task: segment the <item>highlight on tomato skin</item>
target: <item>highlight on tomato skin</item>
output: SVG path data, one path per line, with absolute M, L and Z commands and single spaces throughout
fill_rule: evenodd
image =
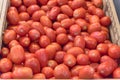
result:
M 2 38 L 1 38 L 3 43 L 1 47 L 0 56 L 0 78 L 3 79 L 104 79 L 108 78 L 113 79 L 115 78 L 120 79 L 120 70 L 119 66 L 120 62 L 120 46 L 111 42 L 110 37 L 110 32 L 109 27 L 112 23 L 111 17 L 105 14 L 106 13 L 103 9 L 104 3 L 103 5 L 104 0 L 10 0 L 10 5 L 7 11 L 6 16 L 8 24 L 7 28 L 4 30 Z

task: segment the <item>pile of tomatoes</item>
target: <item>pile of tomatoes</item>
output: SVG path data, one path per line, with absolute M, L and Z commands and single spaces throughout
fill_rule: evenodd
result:
M 102 8 L 103 4 L 102 0 L 10 0 L 11 5 L 8 10 L 7 14 L 8 26 L 4 32 L 3 39 L 3 46 L 1 50 L 0 57 L 1 55 L 0 64 L 0 78 L 5 79 L 42 79 L 90 79 L 95 78 L 93 79 L 100 78 L 120 78 L 120 69 L 119 65 L 120 59 L 120 48 L 118 45 L 114 44 L 110 41 L 109 35 L 109 31 L 108 29 L 111 23 L 110 17 L 106 16 Z

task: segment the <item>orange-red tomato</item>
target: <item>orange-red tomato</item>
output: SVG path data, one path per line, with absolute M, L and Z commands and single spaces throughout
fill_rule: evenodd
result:
M 47 66 L 52 68 L 53 69 L 59 64 L 54 60 L 49 60 Z
M 0 77 L 2 79 L 12 79 L 12 72 L 5 72 L 7 73 L 2 73 Z
M 95 72 L 93 76 L 94 79 L 102 79 L 104 77 L 102 76 L 97 72 Z
M 26 21 L 30 19 L 30 17 L 28 13 L 26 12 L 21 12 L 19 15 L 20 20 L 22 21 Z
M 28 7 L 28 6 L 32 5 L 37 4 L 37 0 L 23 0 L 24 5 Z
M 63 61 L 64 59 L 64 64 L 68 66 L 69 67 L 73 67 L 76 63 L 76 57 L 75 59 L 74 55 L 70 54 L 66 54 L 65 53 L 64 57 Z
M 90 64 L 90 63 L 88 55 L 84 54 L 79 54 L 77 57 L 77 63 L 80 65 L 86 65 Z
M 69 54 L 73 54 L 76 58 L 79 54 L 83 54 L 84 52 L 82 48 L 78 47 L 73 47 L 67 50 L 68 55 Z
M 96 72 L 99 65 L 99 63 L 91 63 L 90 66 L 94 68 L 94 69 Z
M 63 51 L 58 51 L 57 53 L 56 51 L 55 57 L 55 61 L 56 59 L 57 63 L 63 63 L 64 55 L 67 53 Z
M 57 0 L 57 2 L 60 6 L 64 5 L 68 3 L 68 0 Z
M 94 72 L 95 72 L 94 68 L 93 68 L 90 66 L 85 66 L 79 70 L 79 79 L 89 79 L 93 78 Z
M 39 3 L 43 5 L 47 4 L 48 0 L 38 0 Z
M 33 73 L 31 68 L 27 67 L 21 67 L 16 69 L 15 69 L 12 74 L 13 79 L 31 79 L 33 77 Z
M 33 75 L 33 79 L 46 79 L 45 74 L 41 73 L 38 73 Z
M 0 61 L 0 71 L 4 73 L 7 72 L 9 72 L 12 68 L 12 62 L 7 58 L 2 58 Z
M 93 15 L 89 18 L 89 22 L 92 23 L 97 23 L 95 22 L 99 23 L 100 21 L 99 17 L 97 15 Z
M 115 79 L 120 78 L 120 74 L 119 76 L 120 72 L 120 68 L 119 67 L 115 69 L 113 73 L 113 78 L 117 78 Z
M 7 56 L 9 53 L 9 48 L 5 47 L 2 47 L 1 52 L 2 57 L 7 57 Z
M 106 16 L 104 18 L 103 16 L 100 20 L 100 23 L 104 26 L 108 27 L 111 23 L 111 21 L 110 17 Z
M 53 29 L 55 29 L 55 30 L 60 27 L 61 27 L 61 23 L 59 22 L 54 22 L 53 25 Z
M 68 42 L 65 46 L 64 44 L 63 50 L 66 51 L 73 47 L 73 42 Z
M 56 29 L 56 33 L 57 35 L 62 33 L 66 34 L 67 32 L 65 28 L 59 27 Z
M 35 53 L 40 63 L 40 65 L 42 68 L 46 66 L 47 66 L 48 61 L 48 57 L 47 52 L 46 50 L 41 48 L 42 49 L 37 50 Z
M 22 0 L 12 0 L 10 1 L 12 6 L 18 7 L 21 6 L 22 2 Z
M 44 74 L 45 74 L 45 76 L 47 79 L 53 77 L 54 71 L 51 67 L 43 67 L 41 72 Z
M 40 10 L 40 7 L 39 6 L 35 4 L 36 5 L 30 5 L 27 9 L 27 13 L 28 11 L 29 15 L 32 15 L 35 11 Z
M 96 8 L 94 13 L 92 13 L 96 15 L 100 18 L 101 18 L 105 16 L 105 14 L 103 10 L 99 8 Z
M 17 40 L 13 40 L 8 44 L 9 48 L 11 48 L 17 45 L 19 45 L 19 42 Z
M 27 10 L 26 6 L 22 5 L 18 8 L 19 13 L 20 12 L 26 12 Z
M 58 14 L 57 18 L 57 22 L 58 20 L 59 22 L 69 17 L 65 14 Z
M 96 7 L 101 8 L 103 7 L 103 1 L 101 0 L 92 0 L 93 3 Z
M 47 3 L 47 5 L 50 9 L 58 5 L 57 0 L 49 0 Z
M 106 55 L 108 52 L 108 48 L 109 48 L 107 44 L 102 43 L 97 45 L 97 49 L 100 53 L 102 55 Z
M 40 47 L 39 44 L 38 44 L 34 42 L 32 42 L 29 47 L 29 51 L 33 53 L 35 53 L 38 49 L 39 51 Z
M 46 12 L 50 10 L 51 9 L 47 6 L 49 5 L 43 5 L 41 6 L 41 10 L 42 10 Z
M 28 37 L 22 37 L 19 39 L 19 43 L 24 47 L 28 47 L 30 44 L 30 38 Z
M 71 75 L 69 68 L 65 65 L 63 64 L 59 64 L 61 65 L 57 65 L 54 70 L 54 77 L 57 79 L 70 79 Z

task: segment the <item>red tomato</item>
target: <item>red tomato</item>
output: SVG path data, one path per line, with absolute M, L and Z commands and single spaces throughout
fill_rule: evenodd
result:
M 40 66 L 43 67 L 47 66 L 48 61 L 48 57 L 47 52 L 45 49 L 40 49 L 35 52 L 35 53 L 40 63 Z
M 91 63 L 90 66 L 94 68 L 94 69 L 96 72 L 99 65 L 99 63 Z
M 90 64 L 90 63 L 88 55 L 84 54 L 79 54 L 77 57 L 77 63 L 80 65 L 86 65 Z
M 50 9 L 58 5 L 57 0 L 49 0 L 47 4 L 47 5 Z
M 66 54 L 65 53 L 64 57 L 63 61 L 64 59 L 64 64 L 68 66 L 69 67 L 73 67 L 76 63 L 76 57 L 75 59 L 74 55 L 70 54 Z
M 93 78 L 96 79 L 102 79 L 104 77 L 102 76 L 97 72 L 95 72 Z
M 101 8 L 103 7 L 103 1 L 101 0 L 92 0 L 93 3 L 96 7 Z
M 0 77 L 2 79 L 12 79 L 12 72 L 5 72 L 7 73 L 2 73 Z
M 30 44 L 30 38 L 28 37 L 22 37 L 19 39 L 19 43 L 24 47 L 28 47 Z
M 39 51 L 40 47 L 39 44 L 38 44 L 34 42 L 32 42 L 29 47 L 29 51 L 33 53 L 35 53 L 38 49 Z
M 40 7 L 39 6 L 35 4 L 36 5 L 30 5 L 27 9 L 27 13 L 28 11 L 29 15 L 31 15 L 36 11 L 40 10 Z
M 56 38 L 57 43 L 61 44 L 59 45 L 64 45 L 68 42 L 68 38 L 67 34 L 61 33 L 62 34 L 58 34 Z
M 60 27 L 61 27 L 61 23 L 59 22 L 54 22 L 53 25 L 53 29 L 55 29 L 55 30 Z
M 100 53 L 102 55 L 106 55 L 108 52 L 108 45 L 106 44 L 100 43 L 102 44 L 98 44 L 97 47 L 97 49 Z
M 26 12 L 27 10 L 26 6 L 22 5 L 18 8 L 19 13 L 20 12 Z
M 2 58 L 0 61 L 0 71 L 4 73 L 7 72 L 9 72 L 12 68 L 12 62 L 10 60 L 6 58 Z
M 70 34 L 74 36 L 80 35 L 81 31 L 81 27 L 79 25 L 75 24 L 71 26 L 69 30 Z
M 75 47 L 79 47 L 83 49 L 85 48 L 85 41 L 83 37 L 81 36 L 76 36 L 74 40 L 74 45 Z
M 40 71 L 40 64 L 38 60 L 39 59 L 33 58 L 28 58 L 30 59 L 26 59 L 25 63 L 25 67 L 27 67 L 31 68 L 34 74 L 37 73 L 41 72 Z
M 66 34 L 67 32 L 65 28 L 59 27 L 56 29 L 56 33 L 57 35 L 62 33 Z
M 100 23 L 104 26 L 108 27 L 111 23 L 111 21 L 110 17 L 106 16 L 104 18 L 103 16 L 100 20 Z
M 37 4 L 37 0 L 23 0 L 24 5 L 28 7 L 28 6 L 32 5 Z
M 97 15 L 93 15 L 89 18 L 89 22 L 92 23 L 97 23 L 95 22 L 99 23 L 100 21 L 99 17 Z
M 53 69 L 58 65 L 56 61 L 54 60 L 49 60 L 47 66 L 52 68 Z
M 64 5 L 68 3 L 68 0 L 57 0 L 57 2 L 60 6 Z
M 113 73 L 113 78 L 120 78 L 120 74 L 119 76 L 120 72 L 120 68 L 119 67 L 115 69 Z
M 76 58 L 79 54 L 83 54 L 84 53 L 83 49 L 82 49 L 79 47 L 73 47 L 67 50 L 68 55 L 69 54 L 73 54 Z
M 12 74 L 14 80 L 15 79 L 31 79 L 33 77 L 33 73 L 31 68 L 27 67 L 22 67 L 15 69 Z
M 68 42 L 65 46 L 64 44 L 63 50 L 66 51 L 73 47 L 73 42 Z
M 56 66 L 54 70 L 54 75 L 56 79 L 70 79 L 71 75 L 71 74 L 68 67 L 66 65 L 62 64 L 61 64 L 57 66 Z
M 88 56 L 92 63 L 93 62 L 98 62 L 100 60 L 101 56 L 98 50 L 91 50 L 88 52 Z
M 112 46 L 108 49 L 108 55 L 113 58 L 117 59 L 120 58 L 120 47 L 116 45 Z
M 10 1 L 12 6 L 18 7 L 22 4 L 22 0 L 12 0 Z
M 92 13 L 96 15 L 100 18 L 101 18 L 105 16 L 105 14 L 103 10 L 99 8 L 96 8 L 94 13 Z
M 8 44 L 9 48 L 11 48 L 17 45 L 19 45 L 19 42 L 17 40 L 13 40 Z
M 57 22 L 58 20 L 59 22 L 63 20 L 68 18 L 69 17 L 65 14 L 58 14 L 57 18 Z
M 39 74 L 34 74 L 33 77 L 33 79 L 46 79 L 45 74 L 41 73 L 37 73 Z
M 38 0 L 39 3 L 43 5 L 47 4 L 48 0 Z
M 6 47 L 2 47 L 1 52 L 2 57 L 7 57 L 7 56 L 9 53 L 9 49 Z
M 89 79 L 93 78 L 94 72 L 95 72 L 94 68 L 93 68 L 90 66 L 85 66 L 79 70 L 79 79 Z
M 42 71 L 43 75 L 44 73 L 47 79 L 53 77 L 54 72 L 52 68 L 50 67 L 43 67 L 41 73 Z
M 57 63 L 63 63 L 64 55 L 67 53 L 63 51 L 58 51 L 57 53 L 56 51 L 55 57 L 55 61 L 57 61 Z
M 13 47 L 10 49 L 10 59 L 13 63 L 17 64 L 21 64 L 25 59 L 25 53 L 23 47 L 19 45 L 17 45 Z
M 26 12 L 21 12 L 19 15 L 20 20 L 22 21 L 26 21 L 30 19 L 30 17 L 28 13 Z

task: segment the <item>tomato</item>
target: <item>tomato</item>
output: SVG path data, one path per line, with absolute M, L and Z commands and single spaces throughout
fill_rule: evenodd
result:
M 50 67 L 46 67 L 42 68 L 42 71 L 41 71 L 44 75 L 45 73 L 45 75 L 47 79 L 53 77 L 54 72 L 52 68 Z
M 67 29 L 68 28 L 74 24 L 74 22 L 70 19 L 65 19 L 61 21 L 61 25 L 62 27 Z
M 99 17 L 97 15 L 93 15 L 89 18 L 89 22 L 92 23 L 97 23 L 95 22 L 99 23 L 100 21 Z
M 68 67 L 67 66 L 63 64 L 60 64 L 56 66 L 54 70 L 54 77 L 57 79 L 70 79 L 71 75 L 71 74 Z
M 60 8 L 58 7 L 53 7 L 48 14 L 48 17 L 52 20 L 56 20 L 57 16 L 60 12 Z
M 83 49 L 85 48 L 85 41 L 83 37 L 81 36 L 76 36 L 74 40 L 74 45 L 75 47 L 79 47 Z
M 94 13 L 92 13 L 96 15 L 100 18 L 101 18 L 105 16 L 105 14 L 103 10 L 99 8 L 96 8 Z
M 104 18 L 103 16 L 100 20 L 100 22 L 102 25 L 107 27 L 110 26 L 111 22 L 111 21 L 110 17 L 106 16 Z
M 28 6 L 32 5 L 37 4 L 37 1 L 35 0 L 23 0 L 24 5 L 28 7 Z
M 51 67 L 53 69 L 58 65 L 56 61 L 54 60 L 49 60 L 47 65 L 49 66 L 47 67 Z
M 113 73 L 113 78 L 120 78 L 120 74 L 119 76 L 120 72 L 120 68 L 119 67 L 115 69 Z
M 37 58 L 35 54 L 33 53 L 26 52 L 25 55 L 25 60 L 33 58 Z
M 69 67 L 73 67 L 76 63 L 76 57 L 75 59 L 74 55 L 70 54 L 66 54 L 65 53 L 64 57 L 63 61 L 64 59 L 64 64 L 68 66 Z
M 29 47 L 29 51 L 33 53 L 35 53 L 38 49 L 39 51 L 40 47 L 37 43 L 33 42 L 32 42 Z
M 23 47 L 19 45 L 17 45 L 13 47 L 10 49 L 10 59 L 13 63 L 18 64 L 22 63 L 25 59 L 25 53 Z
M 41 48 L 42 49 L 37 50 L 35 53 L 40 63 L 40 65 L 42 68 L 46 66 L 47 66 L 48 61 L 48 57 L 47 52 L 46 50 Z
M 66 5 L 62 5 L 64 6 L 61 6 L 61 10 L 62 12 L 70 17 L 73 15 L 73 11 L 70 6 Z
M 107 37 L 108 36 L 104 35 L 104 33 L 96 31 L 92 33 L 91 34 L 90 36 L 96 39 L 98 43 L 101 43 L 105 41 Z
M 103 7 L 103 1 L 101 0 L 92 0 L 93 3 L 96 7 L 101 8 Z
M 10 1 L 12 6 L 18 7 L 22 4 L 22 0 L 12 0 Z
M 47 4 L 48 0 L 38 0 L 39 3 L 43 5 Z
M 31 29 L 28 33 L 29 36 L 31 40 L 35 41 L 36 40 L 40 38 L 40 34 L 38 30 L 34 29 Z
M 16 30 L 17 34 L 21 35 L 19 36 L 24 36 L 25 35 L 29 32 L 30 28 L 31 27 L 27 24 L 20 24 L 19 26 L 18 24 L 17 31 Z
M 12 74 L 14 80 L 15 79 L 31 79 L 33 77 L 33 73 L 31 68 L 27 67 L 22 67 L 15 69 Z
M 16 11 L 12 10 L 7 13 L 7 18 L 10 24 L 14 25 L 18 24 L 18 23 L 20 19 L 19 20 L 19 15 Z
M 86 36 L 84 37 L 85 43 L 85 47 L 91 49 L 95 49 L 97 45 L 97 43 L 96 39 L 95 39 L 90 36 Z
M 112 72 L 113 72 L 114 68 L 113 64 L 109 61 L 107 61 L 102 63 L 98 66 L 97 70 L 99 74 L 105 77 L 109 76 Z
M 62 44 L 60 45 L 64 45 L 68 42 L 68 38 L 67 34 L 61 33 L 62 34 L 58 34 L 56 38 L 57 43 Z
M 78 19 L 74 22 L 80 26 L 82 31 L 86 31 L 88 28 L 88 22 L 87 24 L 86 20 L 82 19 Z
M 39 40 L 39 42 L 40 46 L 44 48 L 45 47 L 46 47 L 50 44 L 50 40 L 46 35 L 42 35 Z
M 88 12 L 91 14 L 95 14 L 96 7 L 93 5 L 92 5 L 88 7 Z
M 84 54 L 79 54 L 77 57 L 77 63 L 80 65 L 86 65 L 90 64 L 90 63 L 88 55 Z
M 68 3 L 68 0 L 57 0 L 57 2 L 60 6 L 64 5 Z
M 46 12 L 50 10 L 51 9 L 47 6 L 49 5 L 43 5 L 41 6 L 41 10 L 42 10 Z
M 25 63 L 25 67 L 30 67 L 35 75 L 36 72 L 37 73 L 41 72 L 40 71 L 40 64 L 38 60 L 39 59 L 34 58 L 30 58 L 26 60 Z
M 37 5 L 32 5 L 27 8 L 27 13 L 28 11 L 29 15 L 31 15 L 36 11 L 40 10 L 40 7 Z
M 32 20 L 37 21 L 39 21 L 41 16 L 45 16 L 47 14 L 42 10 L 39 10 L 35 11 L 32 15 Z
M 51 28 L 52 26 L 52 21 L 46 16 L 41 16 L 40 21 L 43 26 L 46 26 Z
M 100 23 L 93 23 L 88 26 L 88 31 L 87 29 L 88 33 L 91 33 L 97 31 L 101 31 L 101 27 Z
M 62 28 L 63 27 L 59 27 L 56 29 L 56 33 L 57 35 L 62 33 L 66 34 L 67 33 L 66 29 Z
M 19 43 L 24 47 L 28 47 L 30 44 L 30 38 L 28 37 L 22 37 L 19 39 Z
M 102 79 L 104 77 L 102 76 L 97 72 L 95 72 L 93 77 L 95 78 L 93 79 Z
M 79 70 L 85 66 L 75 65 L 77 66 L 74 66 L 71 70 L 72 77 L 73 76 L 79 76 Z
M 120 58 L 120 47 L 116 45 L 112 46 L 108 49 L 108 55 L 113 58 L 118 59 L 116 58 Z
M 55 46 L 50 44 L 51 45 L 49 45 L 45 48 L 47 52 L 48 58 L 49 59 L 53 59 L 55 56 L 57 50 L 56 50 Z
M 12 72 L 5 72 L 7 73 L 2 73 L 0 77 L 2 79 L 12 79 Z
M 80 35 L 81 31 L 81 27 L 79 25 L 75 24 L 71 26 L 69 30 L 71 35 L 75 36 Z
M 2 47 L 1 51 L 2 57 L 7 57 L 7 56 L 9 53 L 9 48 L 5 47 Z
M 54 22 L 53 25 L 53 29 L 55 29 L 55 30 L 60 27 L 61 27 L 61 23 L 59 22 Z
M 2 58 L 0 61 L 0 71 L 4 73 L 10 71 L 12 68 L 12 63 L 9 59 L 5 58 Z
M 26 12 L 21 12 L 19 15 L 20 20 L 22 21 L 26 21 L 30 19 L 30 17 L 28 13 Z
M 108 52 L 108 45 L 106 44 L 100 43 L 102 44 L 98 44 L 97 47 L 97 49 L 100 53 L 102 55 L 106 55 Z
M 75 37 L 69 34 L 68 35 L 68 40 L 72 42 L 73 42 Z
M 67 53 L 63 51 L 58 51 L 57 53 L 56 51 L 55 57 L 55 61 L 57 61 L 57 63 L 62 63 L 64 58 L 64 55 Z
M 80 78 L 77 76 L 73 76 L 71 79 L 75 80 Z
M 8 8 L 8 12 L 13 11 L 17 12 L 18 14 L 17 8 L 13 6 L 11 6 Z
M 69 54 L 72 54 L 76 57 L 80 54 L 84 53 L 83 49 L 82 49 L 79 47 L 73 47 L 67 50 L 68 55 Z
M 98 50 L 91 50 L 88 52 L 88 56 L 91 62 L 98 62 L 100 60 L 101 56 Z
M 13 40 L 8 44 L 9 48 L 11 48 L 17 45 L 19 45 L 19 42 L 17 40 Z
M 22 5 L 18 8 L 19 13 L 20 12 L 26 12 L 27 10 L 26 6 Z
M 85 66 L 79 70 L 79 79 L 89 79 L 93 78 L 94 72 L 95 72 L 94 68 L 93 68 L 90 66 Z
M 45 31 L 41 23 L 39 22 L 34 22 L 31 24 L 31 28 L 34 29 L 38 30 L 40 33 L 41 34 L 45 34 Z
M 33 79 L 46 79 L 45 74 L 41 73 L 38 73 L 33 75 Z
M 62 49 L 61 45 L 55 42 L 51 43 L 52 46 L 53 44 L 53 46 L 56 50 L 57 51 L 63 50 Z
M 72 9 L 76 9 L 82 7 L 84 7 L 86 5 L 85 0 L 73 0 L 73 1 L 71 5 Z
M 73 42 L 68 42 L 65 46 L 64 44 L 63 50 L 66 51 L 73 47 Z
M 86 10 L 83 8 L 77 8 L 79 9 L 75 9 L 73 13 L 73 17 L 76 18 L 85 18 Z
M 50 9 L 58 5 L 57 0 L 49 0 L 47 4 L 47 5 Z
M 58 20 L 59 22 L 63 20 L 68 18 L 69 17 L 65 14 L 58 14 L 57 18 L 57 22 Z
M 91 63 L 90 66 L 94 68 L 94 69 L 96 72 L 99 65 L 99 63 Z

